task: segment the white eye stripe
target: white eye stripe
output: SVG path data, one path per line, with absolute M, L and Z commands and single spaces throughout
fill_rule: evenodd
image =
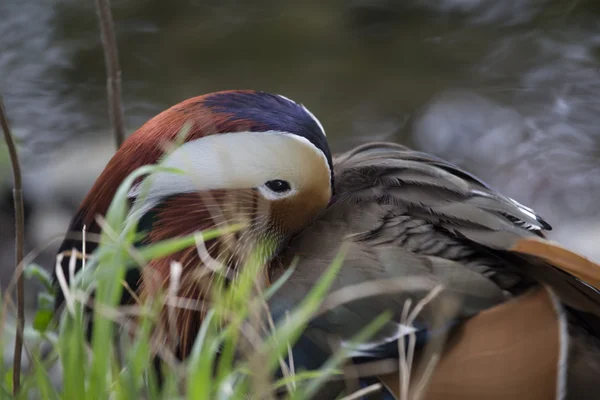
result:
M 278 94 L 278 96 L 285 100 L 297 105 L 301 106 L 305 112 L 309 115 L 318 126 L 323 135 L 326 136 L 326 133 L 322 124 L 310 110 L 302 104 L 296 102 L 290 99 L 285 96 Z
M 208 136 L 184 143 L 174 150 L 160 165 L 183 171 L 182 175 L 164 171 L 153 173 L 151 179 L 144 179 L 141 184 L 130 189 L 129 196 L 136 199 L 129 218 L 133 220 L 138 218 L 168 196 L 205 190 L 224 189 L 258 188 L 265 199 L 276 200 L 295 195 L 317 178 L 332 175 L 324 153 L 305 138 L 291 133 L 270 131 L 268 132 L 239 132 Z M 264 186 L 266 182 L 275 179 L 282 179 L 290 185 L 291 190 L 281 193 L 276 193 Z M 330 188 L 330 179 L 320 183 Z M 137 198 L 143 192 L 143 198 Z
M 298 104 L 289 98 L 283 95 L 279 94 L 278 95 L 278 96 L 287 101 L 292 103 L 296 104 Z
M 316 147 L 314 144 L 304 137 L 295 134 L 289 133 L 282 133 L 282 134 L 290 137 L 303 143 L 313 149 L 316 153 L 320 155 L 326 166 L 330 176 L 331 176 L 331 169 L 328 162 L 327 158 L 323 152 L 323 151 Z
M 326 136 L 326 134 L 323 126 L 321 123 L 312 112 L 307 109 L 304 105 L 300 104 L 305 111 L 306 112 L 307 112 L 319 127 L 324 136 Z

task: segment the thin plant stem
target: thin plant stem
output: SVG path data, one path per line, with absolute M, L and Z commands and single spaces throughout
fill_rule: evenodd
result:
M 105 64 L 107 75 L 107 92 L 109 108 L 109 114 L 117 148 L 119 148 L 125 139 L 124 114 L 122 103 L 121 84 L 121 73 L 118 56 L 118 52 L 113 20 L 110 5 L 110 0 L 95 0 L 96 7 L 104 53 Z
M 17 313 L 16 336 L 13 358 L 13 393 L 17 394 L 20 388 L 21 363 L 23 343 L 23 336 L 25 319 L 24 310 L 24 280 L 22 272 L 19 268 L 24 256 L 24 210 L 22 188 L 21 170 L 17 150 L 5 111 L 3 99 L 0 94 L 0 124 L 4 133 L 5 141 L 8 149 L 12 167 L 13 179 L 13 197 L 15 217 L 15 272 L 17 275 Z

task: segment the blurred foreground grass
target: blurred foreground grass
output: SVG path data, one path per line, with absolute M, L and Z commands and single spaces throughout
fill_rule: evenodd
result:
M 127 194 L 134 179 L 166 169 L 158 165 L 143 167 L 136 171 L 121 185 L 102 223 L 103 231 L 99 238 L 99 246 L 93 254 L 74 253 L 57 257 L 57 266 L 66 256 L 73 271 L 77 256 L 84 260 L 84 268 L 70 278 L 68 287 L 61 268 L 57 269 L 59 282 L 65 296 L 65 308 L 58 321 L 52 318 L 53 299 L 56 294 L 49 273 L 33 264 L 24 269 L 28 278 L 40 280 L 47 290 L 38 297 L 39 309 L 33 319 L 29 318 L 26 330 L 25 366 L 22 372 L 21 391 L 16 397 L 12 395 L 12 370 L 4 365 L 0 366 L 0 398 L 44 399 L 272 399 L 277 391 L 287 389 L 287 399 L 307 399 L 312 397 L 326 380 L 341 374 L 340 365 L 347 356 L 342 349 L 318 371 L 300 371 L 293 367 L 293 357 L 288 357 L 288 352 L 321 304 L 343 261 L 343 250 L 307 296 L 283 321 L 273 323 L 265 304 L 290 273 L 286 274 L 267 288 L 262 283 L 265 256 L 272 251 L 268 241 L 260 243 L 232 281 L 225 286 L 225 279 L 216 279 L 209 305 L 202 305 L 205 317 L 189 358 L 181 363 L 165 343 L 171 326 L 165 323 L 171 310 L 179 304 L 173 278 L 167 290 L 134 306 L 119 306 L 127 268 L 143 268 L 149 261 L 167 256 L 198 243 L 231 233 L 241 227 L 231 226 L 143 246 L 134 246 L 139 240 L 136 222 L 128 222 L 129 208 Z M 9 293 L 4 293 L 2 312 L 2 350 L 14 339 L 15 328 L 11 322 L 14 309 Z M 385 314 L 373 320 L 355 339 L 362 342 L 389 321 Z M 162 386 L 158 382 L 155 354 L 163 360 L 161 372 Z M 174 261 L 171 265 L 171 277 L 177 277 L 182 266 Z M 279 378 L 275 373 L 278 368 L 283 372 Z M 91 340 L 86 339 L 91 325 Z

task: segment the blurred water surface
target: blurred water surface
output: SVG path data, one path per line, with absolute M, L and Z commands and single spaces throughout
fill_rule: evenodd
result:
M 367 140 L 395 140 L 429 151 L 467 167 L 507 194 L 535 208 L 555 226 L 554 237 L 587 254 L 600 258 L 600 127 L 600 2 L 593 0 L 253 0 L 113 0 L 113 7 L 122 68 L 124 103 L 128 129 L 133 130 L 159 111 L 188 97 L 222 89 L 251 88 L 280 93 L 306 104 L 324 123 L 334 150 L 341 151 Z M 108 127 L 103 54 L 92 0 L 3 0 L 0 6 L 0 85 L 10 117 L 22 145 L 26 176 L 26 194 L 31 204 L 29 246 L 34 247 L 49 233 L 64 231 L 69 216 L 112 152 Z M 0 238 L 3 266 L 11 259 L 10 217 L 4 213 Z

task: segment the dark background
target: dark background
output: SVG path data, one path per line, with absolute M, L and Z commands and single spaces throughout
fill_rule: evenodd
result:
M 600 16 L 600 3 L 596 0 L 230 0 L 112 0 L 123 76 L 124 104 L 128 131 L 133 131 L 154 114 L 183 99 L 215 90 L 251 88 L 283 94 L 308 106 L 324 124 L 334 152 L 371 140 L 394 140 L 431 152 L 468 168 L 506 194 L 536 209 L 555 227 L 552 238 L 600 260 Z M 113 151 L 107 114 L 104 62 L 93 0 L 1 0 L 0 5 L 0 86 L 24 162 L 28 250 L 43 246 L 52 235 L 64 233 L 69 217 Z M 8 161 L 0 145 L 0 281 L 4 288 L 13 271 L 12 215 Z M 38 261 L 50 268 L 56 243 Z M 36 296 L 27 296 L 31 305 Z

